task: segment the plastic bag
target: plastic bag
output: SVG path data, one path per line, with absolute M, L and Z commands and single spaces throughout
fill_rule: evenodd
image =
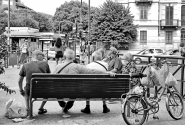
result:
M 142 83 L 145 87 L 146 86 L 150 88 L 155 86 L 154 85 L 150 78 L 151 72 L 151 67 L 149 66 L 147 66 L 143 73 L 144 74 L 148 75 L 146 76 L 148 77 L 143 77 L 141 80 L 141 85 Z
M 21 104 L 20 102 L 16 101 L 14 100 L 16 99 L 10 99 L 6 102 L 5 109 L 5 116 L 11 119 L 14 118 L 25 118 L 27 116 L 27 112 L 26 107 Z
M 165 81 L 165 85 L 169 86 L 173 86 L 179 83 L 177 81 L 176 78 L 171 74 L 173 73 L 169 72 L 167 77 Z
M 160 71 L 156 69 L 153 67 L 151 67 L 151 76 L 150 74 L 151 83 L 152 81 L 155 86 L 160 86 L 162 82 L 162 80 L 160 76 Z
M 165 81 L 169 73 L 169 68 L 167 64 L 164 64 L 160 70 L 161 83 L 161 87 L 162 85 L 164 88 L 165 84 Z

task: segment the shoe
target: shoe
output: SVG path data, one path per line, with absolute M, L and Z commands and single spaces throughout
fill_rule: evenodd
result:
M 84 109 L 81 109 L 82 114 L 83 113 L 90 114 L 91 113 L 90 108 L 85 107 Z
M 106 108 L 103 108 L 103 113 L 107 113 L 111 111 L 110 110 L 107 106 Z
M 47 113 L 47 110 L 45 109 L 39 109 L 38 114 L 42 114 Z
M 71 109 L 74 103 L 74 101 L 68 101 L 65 107 L 68 107 L 66 108 Z
M 62 101 L 58 101 L 59 105 L 63 108 L 66 106 L 66 102 Z
M 64 113 L 68 112 L 69 109 L 71 109 L 74 103 L 74 101 L 68 101 L 65 106 L 63 110 L 63 112 L 66 112 Z

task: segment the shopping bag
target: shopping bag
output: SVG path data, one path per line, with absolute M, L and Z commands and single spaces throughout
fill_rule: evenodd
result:
M 160 70 L 158 70 L 153 67 L 151 67 L 151 73 L 150 78 L 152 83 L 153 81 L 153 85 L 158 86 L 160 86 L 162 81 L 162 80 L 160 76 Z
M 165 81 L 165 85 L 170 86 L 175 86 L 177 83 L 178 85 L 178 83 L 176 79 L 172 74 L 173 73 L 169 72 L 167 77 Z
M 5 106 L 5 116 L 10 119 L 17 118 L 25 118 L 27 116 L 27 112 L 26 107 L 21 104 L 20 102 L 16 101 L 14 100 L 16 99 L 11 99 L 9 100 L 8 100 Z
M 167 64 L 165 64 L 161 67 L 160 72 L 161 82 L 161 86 L 165 87 L 163 86 L 165 86 L 165 81 L 169 73 L 169 68 Z
M 154 87 L 153 81 L 152 83 L 150 76 L 151 74 L 151 67 L 149 66 L 147 66 L 145 70 L 144 69 L 143 74 L 146 74 L 147 76 L 148 77 L 143 77 L 141 80 L 141 85 L 142 83 L 145 87 L 146 86 L 150 88 Z

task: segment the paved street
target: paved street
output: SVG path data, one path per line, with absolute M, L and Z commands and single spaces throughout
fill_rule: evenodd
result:
M 18 74 L 20 69 L 17 69 L 16 65 L 14 67 L 10 66 L 6 70 L 5 74 L 0 75 L 0 80 L 1 82 L 5 82 L 10 88 L 15 89 L 17 93 L 15 94 L 9 95 L 5 92 L 1 90 L 0 91 L 0 124 L 11 125 L 16 124 L 21 125 L 28 124 L 35 125 L 43 125 L 41 124 L 47 125 L 51 124 L 52 125 L 125 125 L 125 123 L 122 117 L 121 112 L 121 106 L 120 102 L 118 102 L 114 104 L 107 104 L 111 111 L 112 112 L 105 114 L 102 113 L 102 102 L 100 101 L 95 102 L 95 101 L 91 102 L 91 114 L 84 114 L 79 111 L 86 106 L 84 101 L 80 102 L 75 102 L 74 106 L 73 107 L 69 112 L 70 117 L 69 118 L 65 118 L 64 119 L 62 110 L 59 106 L 57 102 L 47 102 L 46 106 L 45 107 L 48 111 L 49 112 L 43 115 L 38 115 L 37 112 L 41 102 L 35 102 L 33 103 L 33 107 L 34 119 L 32 120 L 26 120 L 22 122 L 18 123 L 13 123 L 13 121 L 4 117 L 5 106 L 5 102 L 10 98 L 14 98 L 18 101 L 20 101 L 23 105 L 24 103 L 23 97 L 19 94 L 18 85 L 17 80 L 18 82 Z M 166 110 L 165 104 L 165 100 L 164 97 L 160 103 L 160 109 L 158 113 L 156 114 L 159 116 L 159 120 L 154 120 L 152 119 L 152 115 L 149 117 L 148 122 L 145 122 L 145 125 L 175 125 L 173 124 L 180 125 L 184 125 L 185 120 L 185 116 L 184 115 L 182 120 L 176 121 L 171 118 Z M 53 71 L 55 66 L 55 62 L 53 61 L 49 61 L 49 64 L 52 71 Z M 176 77 L 180 76 L 178 73 Z

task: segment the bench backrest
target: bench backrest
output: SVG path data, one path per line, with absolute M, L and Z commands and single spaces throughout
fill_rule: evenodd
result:
M 33 98 L 58 98 L 60 99 L 65 98 L 69 98 L 73 99 L 78 98 L 120 98 L 122 94 L 127 93 L 129 90 L 129 84 L 130 76 L 126 74 L 120 74 L 113 77 L 108 76 L 110 75 L 96 74 L 91 75 L 87 74 L 70 75 L 52 74 L 44 74 L 38 73 L 32 75 L 31 85 L 30 91 L 31 89 L 30 96 Z

